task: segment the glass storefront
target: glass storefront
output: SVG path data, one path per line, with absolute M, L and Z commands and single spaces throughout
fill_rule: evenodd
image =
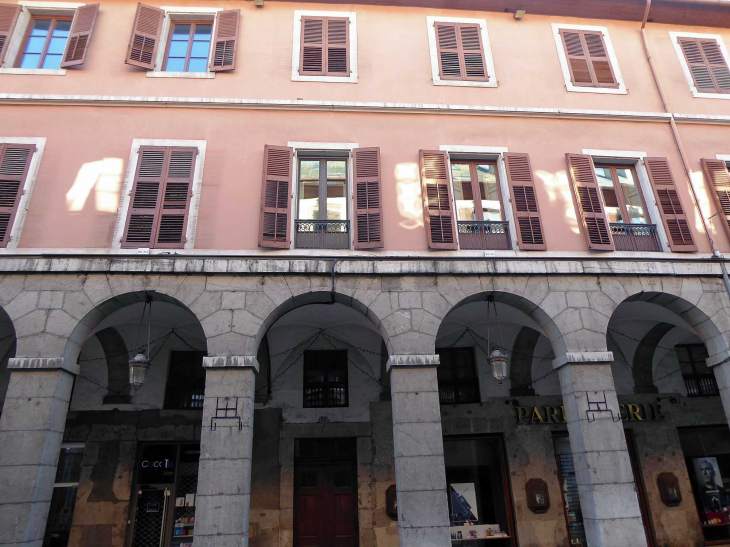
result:
M 507 477 L 502 438 L 491 437 L 444 437 L 444 448 L 452 546 L 459 547 L 499 547 L 516 545 L 512 515 L 512 503 Z

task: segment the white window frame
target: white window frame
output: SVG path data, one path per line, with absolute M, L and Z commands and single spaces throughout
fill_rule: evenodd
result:
M 693 97 L 698 98 L 721 99 L 727 100 L 730 99 L 730 94 L 701 92 L 697 90 L 690 69 L 683 52 L 679 43 L 679 38 L 690 38 L 716 40 L 726 63 L 730 68 L 730 57 L 721 36 L 717 34 L 706 34 L 683 32 L 669 32 L 671 39 L 678 57 L 679 61 Z
M 570 24 L 552 23 L 553 34 L 564 79 L 566 90 L 571 92 L 626 95 L 628 92 L 623 79 L 618 62 L 608 31 L 607 27 L 597 26 L 574 25 Z M 575 86 L 572 82 L 566 52 L 560 32 L 562 30 L 577 30 L 595 32 L 599 32 L 602 34 L 611 66 L 619 88 L 588 87 L 582 86 Z
M 305 82 L 352 83 L 358 83 L 357 26 L 356 14 L 354 11 L 346 12 L 324 11 L 296 10 L 294 14 L 294 22 L 292 56 L 292 63 L 291 80 Z M 350 76 L 344 76 L 300 75 L 300 69 L 302 17 L 326 17 L 347 18 L 349 22 L 349 56 Z
M 191 197 L 186 230 L 184 249 L 189 250 L 194 248 L 202 184 L 203 172 L 207 142 L 203 140 L 136 139 L 134 138 L 132 145 L 121 195 L 111 248 L 116 249 L 122 249 L 122 240 L 124 235 L 134 182 L 140 147 L 146 146 L 193 147 L 198 149 L 194 171 Z M 170 251 L 166 249 L 150 249 L 151 251 L 165 253 Z M 137 251 L 133 248 L 125 249 L 133 253 Z
M 223 11 L 223 8 L 205 7 L 207 8 L 161 6 L 165 13 L 159 45 L 155 61 L 155 68 L 145 74 L 149 78 L 178 78 L 201 79 L 211 79 L 215 78 L 216 73 L 210 71 L 210 63 L 214 50 L 214 38 L 216 30 L 218 12 Z M 207 66 L 205 72 L 167 72 L 163 70 L 172 22 L 200 20 L 202 16 L 206 18 L 210 17 L 212 26 L 211 33 L 211 40 Z
M 354 248 L 353 218 L 354 214 L 352 199 L 352 193 L 354 177 L 353 162 L 353 150 L 360 147 L 359 143 L 337 143 L 315 142 L 290 142 L 286 145 L 293 149 L 293 172 L 292 197 L 293 201 L 290 228 L 292 236 L 290 245 L 290 249 L 296 250 L 296 220 L 298 220 L 298 196 L 299 186 L 298 175 L 299 151 L 329 151 L 333 150 L 348 151 L 347 162 L 347 182 L 346 187 L 347 219 L 350 223 L 349 232 L 349 251 Z M 343 250 L 307 249 L 315 254 L 322 253 L 340 252 Z
M 68 70 L 63 68 L 55 69 L 44 69 L 40 68 L 32 69 L 14 67 L 19 56 L 24 53 L 21 51 L 32 16 L 74 16 L 77 9 L 87 4 L 83 3 L 63 2 L 53 2 L 30 0 L 22 0 L 18 3 L 22 8 L 13 32 L 8 41 L 8 47 L 0 74 L 31 75 L 64 76 Z
M 490 43 L 485 19 L 427 16 L 427 24 L 429 48 L 432 72 L 432 76 L 433 84 L 439 86 L 478 87 L 496 88 L 498 85 Z M 435 23 L 456 23 L 475 24 L 479 26 L 484 56 L 485 67 L 489 78 L 485 81 L 472 81 L 441 79 L 440 73 L 437 42 L 435 28 Z
M 13 224 L 10 228 L 10 233 L 8 243 L 4 250 L 17 249 L 26 217 L 29 204 L 37 177 L 42 157 L 46 143 L 46 137 L 0 137 L 0 144 L 27 144 L 35 145 L 36 149 L 31 159 L 27 175 L 21 191 L 21 195 L 16 212 Z
M 632 160 L 632 164 L 635 168 L 637 175 L 642 196 L 647 207 L 647 212 L 651 223 L 655 225 L 662 252 L 671 252 L 668 237 L 664 228 L 664 224 L 648 174 L 644 161 L 647 156 L 647 152 L 637 151 L 603 150 L 587 149 L 583 149 L 582 154 L 591 156 L 593 162 L 606 163 L 614 163 L 618 160 Z M 605 208 L 602 192 L 600 198 Z
M 509 226 L 512 251 L 518 251 L 519 249 L 515 221 L 512 209 L 512 204 L 511 195 L 508 184 L 504 154 L 508 152 L 508 147 L 462 145 L 440 145 L 439 150 L 447 152 L 448 158 L 447 166 L 449 181 L 452 192 L 452 209 L 454 212 L 454 224 L 458 223 L 454 186 L 453 183 L 451 165 L 451 154 L 475 154 L 484 155 L 486 160 L 488 160 L 487 156 L 497 156 L 497 165 L 501 196 L 504 209 L 505 218 Z M 457 228 L 457 246 L 460 250 L 460 244 L 458 236 L 458 226 Z

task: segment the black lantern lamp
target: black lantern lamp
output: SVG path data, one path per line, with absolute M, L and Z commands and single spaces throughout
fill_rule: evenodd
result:
M 492 370 L 493 376 L 497 383 L 501 385 L 504 380 L 508 378 L 507 366 L 508 362 L 508 357 L 502 350 L 504 347 L 504 343 L 496 306 L 492 295 L 489 295 L 486 300 L 487 306 L 487 348 L 490 352 L 488 356 L 488 362 Z M 497 327 L 501 345 L 493 344 L 490 341 L 490 308 L 494 306 L 494 312 L 497 323 Z
M 129 382 L 133 387 L 135 391 L 141 387 L 145 380 L 147 371 L 150 365 L 151 326 L 151 309 L 152 299 L 149 294 L 145 294 L 145 301 L 138 331 L 137 338 L 134 349 L 137 353 L 129 362 Z M 148 337 L 145 351 L 137 350 L 140 334 L 143 327 L 145 313 L 149 305 L 148 324 Z

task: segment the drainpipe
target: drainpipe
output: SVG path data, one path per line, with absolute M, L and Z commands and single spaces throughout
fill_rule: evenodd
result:
M 712 238 L 705 219 L 699 205 L 699 201 L 692 182 L 692 172 L 673 114 L 663 90 L 653 58 L 650 51 L 645 29 L 648 18 L 652 0 L 646 0 L 646 7 L 640 30 L 643 46 L 645 53 L 654 81 L 665 111 L 670 115 L 670 128 L 683 165 L 695 207 L 701 220 L 703 228 L 713 254 L 714 258 L 722 258 Z M 727 279 L 727 274 L 724 263 L 720 262 L 723 272 L 723 277 Z M 726 279 L 726 286 L 730 295 L 730 284 Z

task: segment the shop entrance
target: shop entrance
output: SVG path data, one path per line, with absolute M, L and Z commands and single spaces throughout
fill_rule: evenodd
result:
M 136 477 L 131 506 L 131 547 L 180 547 L 193 544 L 194 536 L 196 495 L 200 449 L 200 444 L 163 443 L 151 443 L 140 446 L 136 469 Z
M 357 547 L 358 543 L 356 439 L 296 439 L 295 444 L 295 504 L 294 513 L 295 547 Z

